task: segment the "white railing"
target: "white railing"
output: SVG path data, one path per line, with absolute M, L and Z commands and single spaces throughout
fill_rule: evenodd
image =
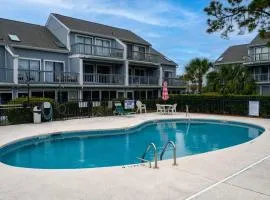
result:
M 72 45 L 72 53 L 75 54 L 81 54 L 97 56 L 106 57 L 119 58 L 123 58 L 123 54 L 124 50 L 119 48 L 110 47 L 106 47 L 97 45 L 89 44 L 77 43 Z
M 78 84 L 79 82 L 79 73 L 69 72 L 63 72 L 47 71 L 29 70 L 25 70 L 19 69 L 18 72 L 18 82 L 22 84 L 33 83 L 40 83 L 57 84 L 61 83 L 66 84 Z
M 129 76 L 129 84 L 132 85 L 158 85 L 159 83 L 159 77 L 149 76 Z
M 247 60 L 249 62 L 265 62 L 270 61 L 270 52 L 266 53 L 264 53 L 250 54 Z
M 124 76 L 119 74 L 106 74 L 88 73 L 84 73 L 83 78 L 84 76 L 84 84 L 104 84 L 104 85 L 108 84 L 119 85 L 123 85 L 124 83 Z

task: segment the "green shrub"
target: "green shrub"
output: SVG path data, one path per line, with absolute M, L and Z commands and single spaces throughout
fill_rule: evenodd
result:
M 223 96 L 219 94 L 213 94 L 215 95 L 207 94 L 200 95 L 171 95 L 168 101 L 164 102 L 160 99 L 154 100 L 145 100 L 146 105 L 148 110 L 156 110 L 156 103 L 161 103 L 172 104 L 177 103 L 177 110 L 185 113 L 185 105 L 189 105 L 190 112 L 199 113 L 205 113 L 235 115 L 247 116 L 249 108 L 249 101 L 255 100 L 260 102 L 260 116 L 265 118 L 270 117 L 270 96 L 257 96 L 235 95 L 231 95 Z
M 16 105 L 16 104 L 24 106 L 21 108 L 11 108 L 5 111 L 7 112 L 5 114 L 8 118 L 8 122 L 11 124 L 33 123 L 33 107 L 36 106 L 40 106 L 42 102 L 46 102 L 45 101 L 52 103 L 50 104 L 53 104 L 53 100 L 48 98 L 29 98 L 29 105 L 28 102 L 28 98 L 22 97 L 24 98 L 19 98 L 12 100 L 8 102 L 8 105 Z

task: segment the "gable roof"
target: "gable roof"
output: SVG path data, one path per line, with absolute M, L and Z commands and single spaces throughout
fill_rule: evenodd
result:
M 114 27 L 101 24 L 88 21 L 80 19 L 70 17 L 61 15 L 60 14 L 52 13 L 52 15 L 56 17 L 59 20 L 72 31 L 75 32 L 85 32 L 91 34 L 91 33 L 104 35 L 111 36 L 115 37 L 123 41 L 141 44 L 145 45 L 150 46 L 151 44 L 134 33 L 128 30 Z
M 250 45 L 252 46 L 255 45 L 253 46 L 260 45 L 266 45 L 268 41 L 269 42 L 270 40 L 270 31 L 265 33 L 265 37 L 264 38 L 260 37 L 260 34 L 256 34 L 258 35 L 251 41 Z
M 179 64 L 177 64 L 173 61 L 169 59 L 161 53 L 155 49 L 151 47 L 150 48 L 150 53 L 156 54 L 159 55 L 159 62 L 162 64 L 167 65 L 171 65 L 176 66 Z
M 45 50 L 61 52 L 68 52 L 68 50 L 61 45 L 61 44 L 55 36 L 44 26 L 22 22 L 6 19 L 0 18 L 0 41 L 6 45 L 13 46 L 13 47 L 30 48 L 40 50 Z M 19 41 L 13 41 L 9 38 L 9 34 L 17 35 L 17 37 L 21 40 Z
M 242 44 L 244 45 L 239 45 L 231 46 L 226 50 L 222 54 L 215 62 L 215 64 L 224 64 L 239 63 L 243 63 L 244 61 L 244 57 L 247 56 L 248 56 L 248 44 Z

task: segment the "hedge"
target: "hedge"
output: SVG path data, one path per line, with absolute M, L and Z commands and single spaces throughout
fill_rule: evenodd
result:
M 189 111 L 195 113 L 206 113 L 232 115 L 248 116 L 249 106 L 249 101 L 260 101 L 260 117 L 269 118 L 270 116 L 270 96 L 254 96 L 236 95 L 232 96 L 212 95 L 207 95 L 170 95 L 169 100 L 165 102 L 160 99 L 156 100 L 145 100 L 144 103 L 146 103 L 148 108 L 152 110 L 156 109 L 156 103 L 162 103 L 171 104 L 178 103 L 177 111 L 185 112 L 185 105 L 189 105 Z
M 33 107 L 36 106 L 40 106 L 42 102 L 44 102 L 46 101 L 51 103 L 52 104 L 54 103 L 52 99 L 46 98 L 29 98 L 29 102 L 28 103 L 28 98 L 22 97 L 24 98 L 18 98 L 10 101 L 8 104 L 9 105 L 21 104 L 24 107 L 22 108 L 13 108 L 6 110 L 5 116 L 6 115 L 8 118 L 8 123 L 12 124 L 16 124 L 29 123 L 33 122 Z

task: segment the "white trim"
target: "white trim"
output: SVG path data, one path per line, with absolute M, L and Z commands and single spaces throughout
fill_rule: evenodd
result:
M 18 57 L 18 55 L 15 55 L 12 51 L 8 45 L 3 45 L 5 46 L 5 50 L 13 57 Z
M 67 44 L 66 42 L 67 46 L 67 48 L 70 52 L 71 51 L 70 38 L 70 34 L 71 30 L 63 23 L 55 16 L 51 13 L 49 16 L 49 18 L 48 18 L 45 26 L 47 27 L 49 21 L 51 17 L 57 21 L 55 22 L 57 22 L 67 30 Z
M 36 47 L 21 45 L 11 44 L 12 47 L 14 47 L 26 49 L 36 50 L 43 51 L 51 52 L 56 53 L 61 53 L 68 54 L 69 52 L 68 50 L 52 49 L 46 48 Z

